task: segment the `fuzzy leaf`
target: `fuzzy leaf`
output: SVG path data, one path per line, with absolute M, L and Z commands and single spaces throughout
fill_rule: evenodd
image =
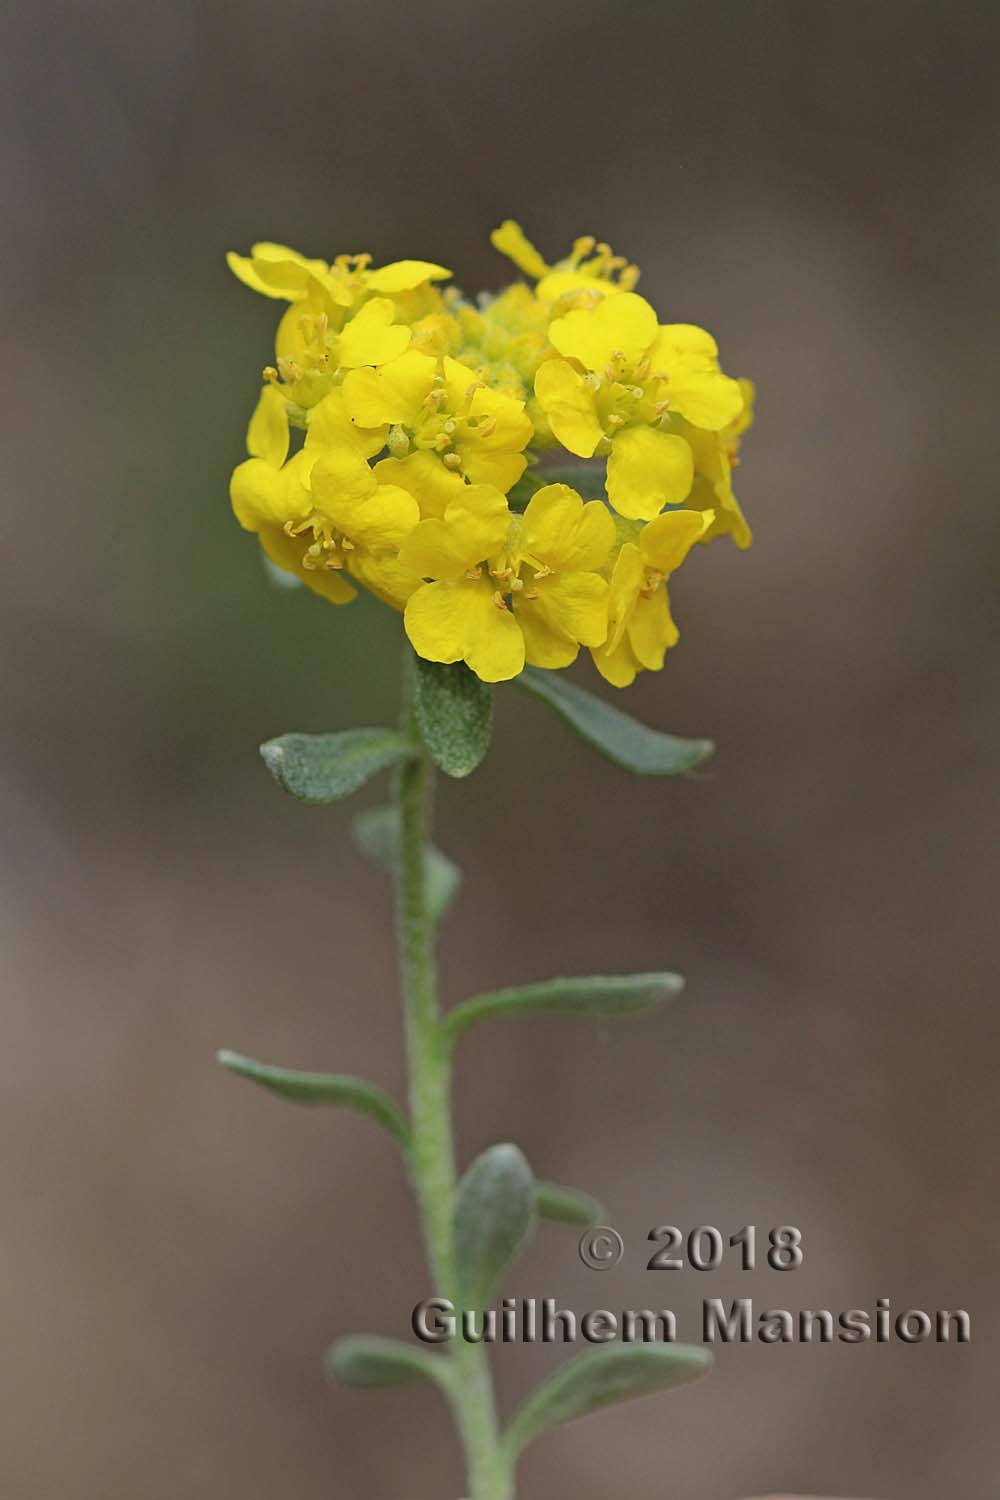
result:
M 461 1305 L 466 1309 L 480 1309 L 488 1306 L 495 1284 L 533 1230 L 535 1222 L 534 1176 L 522 1152 L 513 1144 L 498 1144 L 483 1152 L 470 1166 L 457 1188 L 454 1225 L 454 1248 L 459 1277 Z
M 480 764 L 489 746 L 492 726 L 492 688 L 484 683 L 462 662 L 447 664 L 434 663 L 416 656 L 414 704 L 421 736 L 434 763 L 448 775 L 458 778 L 467 776 Z
M 659 972 L 624 976 L 595 976 L 554 979 L 526 986 L 508 988 L 473 997 L 456 1006 L 445 1019 L 445 1027 L 453 1041 L 476 1021 L 500 1015 L 531 1013 L 562 1013 L 603 1017 L 618 1017 L 648 1010 L 673 998 L 683 989 L 684 981 L 680 974 Z
M 350 1076 L 299 1071 L 263 1064 L 229 1050 L 217 1052 L 217 1062 L 230 1071 L 251 1080 L 287 1100 L 310 1105 L 324 1104 L 349 1107 L 378 1121 L 402 1144 L 406 1146 L 409 1136 L 409 1128 L 399 1108 L 382 1090 L 367 1081 Z
M 359 1336 L 342 1339 L 326 1355 L 326 1369 L 340 1383 L 354 1387 L 378 1388 L 409 1383 L 419 1380 L 430 1380 L 447 1389 L 450 1381 L 450 1367 L 445 1358 L 401 1341 L 375 1336 Z
M 352 830 L 355 840 L 360 849 L 376 863 L 390 872 L 395 870 L 399 856 L 399 810 L 391 805 L 368 810 L 354 819 Z M 426 851 L 425 873 L 427 909 L 432 921 L 437 922 L 443 917 L 460 886 L 463 878 L 460 868 L 449 858 L 432 845 Z
M 505 1448 L 512 1461 L 536 1436 L 553 1427 L 576 1419 L 606 1405 L 650 1394 L 698 1378 L 711 1365 L 711 1355 L 699 1346 L 650 1344 L 611 1346 L 590 1350 L 563 1365 L 526 1399 L 512 1420 L 505 1437 Z
M 594 695 L 563 679 L 563 674 L 527 666 L 515 681 L 546 703 L 583 739 L 608 759 L 632 773 L 642 775 L 676 775 L 693 769 L 713 752 L 714 746 L 710 740 L 688 740 L 650 729 Z
M 604 1216 L 604 1212 L 600 1204 L 586 1193 L 554 1183 L 535 1181 L 535 1197 L 536 1209 L 540 1217 L 552 1221 L 582 1227 L 591 1226 L 600 1223 Z
M 316 804 L 338 800 L 353 792 L 377 772 L 412 757 L 416 751 L 406 737 L 397 731 L 379 728 L 364 728 L 319 735 L 296 733 L 286 734 L 263 744 L 260 752 L 270 772 L 284 789 L 305 802 Z

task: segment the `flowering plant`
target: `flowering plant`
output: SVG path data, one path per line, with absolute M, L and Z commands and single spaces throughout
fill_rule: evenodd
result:
M 473 997 L 442 1013 L 435 978 L 433 939 L 462 877 L 429 840 L 433 768 L 459 778 L 473 771 L 489 748 L 492 684 L 517 679 L 606 757 L 637 775 L 676 775 L 710 755 L 711 743 L 655 732 L 557 675 L 586 648 L 603 679 L 621 689 L 644 670 L 658 671 L 678 637 L 666 586 L 692 550 L 727 534 L 742 549 L 752 538 L 731 484 L 741 436 L 752 420 L 753 387 L 722 372 L 712 335 L 688 323 L 664 323 L 636 291 L 637 269 L 589 236 L 577 240 L 568 256 L 550 266 L 510 220 L 491 239 L 527 278 L 472 302 L 447 284 L 452 273 L 431 261 L 403 260 L 375 269 L 365 254 L 318 261 L 271 242 L 228 257 L 231 270 L 249 288 L 287 304 L 247 434 L 248 457 L 231 476 L 231 500 L 239 524 L 257 535 L 269 563 L 336 606 L 348 605 L 362 588 L 401 614 L 406 639 L 400 729 L 357 729 L 322 735 L 285 734 L 261 747 L 265 762 L 283 789 L 312 804 L 339 800 L 384 768 L 395 769 L 395 802 L 355 821 L 358 844 L 395 876 L 409 1079 L 408 1112 L 367 1081 L 339 1074 L 300 1073 L 221 1052 L 221 1063 L 293 1101 L 352 1106 L 379 1121 L 399 1143 L 408 1162 L 436 1291 L 460 1307 L 479 1308 L 540 1217 L 590 1225 L 599 1214 L 591 1198 L 537 1179 L 521 1152 L 509 1143 L 486 1150 L 459 1179 L 449 1115 L 453 1049 L 467 1027 L 500 1015 L 552 1011 L 615 1017 L 647 1009 L 675 995 L 683 982 L 672 973 L 558 979 Z M 605 1404 L 691 1378 L 707 1366 L 705 1351 L 678 1345 L 604 1347 L 575 1358 L 539 1387 L 501 1431 L 484 1345 L 460 1340 L 444 1355 L 393 1339 L 344 1339 L 331 1354 L 332 1371 L 345 1382 L 370 1386 L 427 1378 L 445 1393 L 464 1447 L 471 1500 L 509 1500 L 519 1453 L 539 1432 Z

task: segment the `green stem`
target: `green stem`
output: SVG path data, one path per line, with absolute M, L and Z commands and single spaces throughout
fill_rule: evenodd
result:
M 451 1059 L 448 1038 L 441 1023 L 437 991 L 433 927 L 427 911 L 425 884 L 426 854 L 430 831 L 433 769 L 420 737 L 411 705 L 413 657 L 406 648 L 403 725 L 420 753 L 399 770 L 396 786 L 400 823 L 400 852 L 397 880 L 397 918 L 409 1082 L 411 1140 L 408 1163 L 421 1217 L 427 1255 L 436 1293 L 458 1305 L 458 1283 L 453 1244 L 453 1219 L 456 1185 L 456 1171 L 451 1112 Z M 457 1338 L 448 1347 L 454 1363 L 451 1402 L 465 1455 L 470 1500 L 513 1500 L 512 1476 L 500 1445 L 495 1398 L 486 1347 Z

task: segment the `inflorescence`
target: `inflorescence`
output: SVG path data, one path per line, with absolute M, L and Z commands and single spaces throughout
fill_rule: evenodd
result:
M 612 685 L 627 686 L 641 669 L 658 670 L 677 639 L 666 584 L 693 546 L 727 534 L 743 549 L 752 539 L 730 482 L 741 436 L 752 420 L 753 387 L 722 374 L 712 335 L 688 323 L 661 324 L 651 304 L 635 292 L 638 269 L 589 236 L 577 240 L 569 256 L 550 267 L 511 220 L 492 234 L 493 244 L 529 278 L 471 302 L 446 282 L 452 273 L 433 263 L 409 259 L 373 269 L 368 255 L 341 255 L 329 264 L 267 242 L 227 259 L 235 275 L 253 290 L 290 304 L 277 327 L 275 364 L 263 370 L 263 386 L 247 432 L 248 458 L 232 474 L 231 500 L 240 525 L 256 533 L 269 559 L 334 604 L 350 603 L 360 586 L 403 614 L 406 633 L 418 655 L 437 663 L 463 660 L 485 682 L 513 679 L 524 667 L 565 668 L 587 646 L 599 671 Z M 597 462 L 563 482 L 569 456 Z

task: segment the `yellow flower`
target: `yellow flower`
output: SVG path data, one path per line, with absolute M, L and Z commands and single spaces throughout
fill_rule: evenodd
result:
M 667 504 L 681 503 L 690 492 L 694 470 L 690 445 L 674 432 L 663 430 L 677 414 L 696 426 L 719 430 L 737 418 L 744 401 L 738 384 L 719 372 L 715 342 L 705 331 L 686 324 L 658 325 L 654 309 L 637 294 L 629 292 L 606 298 L 587 309 L 574 310 L 552 322 L 548 334 L 559 356 L 540 365 L 534 387 L 553 431 L 563 445 L 583 458 L 608 451 L 608 496 L 618 513 L 630 519 L 651 519 Z
M 620 546 L 611 575 L 608 611 L 609 627 L 606 643 L 591 653 L 595 664 L 607 681 L 620 688 L 631 684 L 639 670 L 661 670 L 666 652 L 680 637 L 670 611 L 666 580 L 680 566 L 692 545 L 703 537 L 713 520 L 713 512 L 679 510 L 661 515 L 631 534 Z
M 465 661 L 486 682 L 516 677 L 526 663 L 548 669 L 567 667 L 585 646 L 608 681 L 625 686 L 642 670 L 657 670 L 678 638 L 665 584 L 692 546 L 728 534 L 743 549 L 752 537 L 731 485 L 741 437 L 753 419 L 753 386 L 722 374 L 713 337 L 688 323 L 661 324 L 652 306 L 633 291 L 639 270 L 589 235 L 578 238 L 567 256 L 551 265 L 510 219 L 493 232 L 492 241 L 529 278 L 472 301 L 444 283 L 452 273 L 430 261 L 402 260 L 376 269 L 366 254 L 311 260 L 288 246 L 264 241 L 228 259 L 235 276 L 262 295 L 288 303 L 275 334 L 275 367 L 268 367 L 247 431 L 247 459 L 231 476 L 231 504 L 242 526 L 256 533 L 268 557 L 332 603 L 353 600 L 358 583 L 404 615 L 405 628 L 417 653 L 437 662 Z M 564 484 L 543 485 L 520 510 L 538 480 L 523 478 L 535 458 L 529 447 L 606 460 L 607 501 L 587 502 Z
M 467 486 L 441 517 L 423 520 L 403 543 L 399 559 L 403 569 L 428 581 L 408 601 L 403 622 L 414 649 L 426 659 L 444 662 L 464 660 L 483 681 L 501 681 L 516 676 L 527 662 L 546 667 L 566 666 L 576 657 L 580 644 L 596 645 L 607 633 L 607 583 L 595 571 L 605 563 L 614 539 L 614 525 L 605 507 L 597 501 L 585 505 L 577 494 L 562 484 L 539 489 L 522 516 L 512 516 L 502 494 L 488 486 Z
M 396 485 L 380 482 L 363 457 L 347 446 L 322 451 L 311 469 L 310 484 L 314 507 L 301 529 L 310 528 L 321 564 L 331 569 L 346 567 L 356 579 L 384 602 L 401 609 L 418 581 L 399 567 L 398 556 L 401 545 L 420 520 L 419 506 L 411 494 Z
M 692 508 L 714 511 L 714 521 L 700 540 L 705 543 L 728 534 L 742 551 L 752 545 L 752 534 L 732 487 L 732 468 L 738 465 L 741 435 L 753 422 L 754 388 L 750 380 L 740 379 L 738 383 L 745 399 L 743 410 L 735 422 L 717 433 L 691 428 L 686 424 L 680 429 L 691 446 L 695 464 L 695 483 L 686 504 Z
M 410 351 L 378 369 L 357 369 L 346 374 L 343 387 L 345 407 L 356 422 L 370 428 L 383 423 L 390 423 L 389 446 L 392 455 L 400 459 L 413 449 L 438 455 L 440 464 L 476 484 L 489 484 L 505 493 L 522 475 L 527 463 L 522 451 L 532 437 L 532 425 L 524 410 L 524 403 L 494 390 L 472 377 L 468 368 L 449 356 L 440 361 L 415 351 Z
M 513 261 L 515 265 L 538 283 L 537 292 L 543 302 L 553 303 L 563 298 L 572 298 L 583 292 L 589 300 L 633 289 L 639 278 L 638 268 L 613 252 L 610 246 L 590 236 L 579 236 L 568 256 L 550 267 L 515 221 L 509 219 L 491 233 L 491 241 L 496 249 Z
M 303 449 L 279 469 L 262 458 L 252 457 L 235 468 L 230 483 L 230 498 L 236 518 L 244 529 L 255 532 L 266 555 L 278 568 L 294 574 L 313 591 L 335 604 L 347 604 L 356 597 L 356 590 L 336 570 L 324 565 L 322 549 L 301 532 L 307 529 L 313 503 L 307 480 L 315 457 Z
M 313 590 L 334 603 L 349 603 L 357 592 L 340 574 L 345 568 L 387 603 L 401 609 L 407 593 L 394 563 L 403 536 L 419 519 L 419 508 L 410 493 L 388 483 L 381 485 L 366 461 L 384 447 L 385 429 L 373 432 L 357 428 L 344 411 L 342 393 L 335 389 L 311 411 L 304 447 L 285 463 L 289 440 L 286 405 L 279 387 L 265 385 L 248 430 L 247 445 L 251 458 L 233 472 L 230 491 L 234 511 L 243 528 L 256 532 L 267 555 L 281 569 L 295 573 Z
M 437 264 L 420 260 L 403 260 L 372 271 L 369 255 L 341 255 L 330 264 L 322 260 L 309 259 L 287 246 L 262 241 L 252 246 L 249 258 L 230 252 L 226 256 L 228 267 L 238 279 L 253 290 L 275 299 L 297 301 L 319 291 L 340 307 L 350 308 L 369 294 L 394 295 L 414 290 L 428 283 L 450 278 L 452 272 Z

